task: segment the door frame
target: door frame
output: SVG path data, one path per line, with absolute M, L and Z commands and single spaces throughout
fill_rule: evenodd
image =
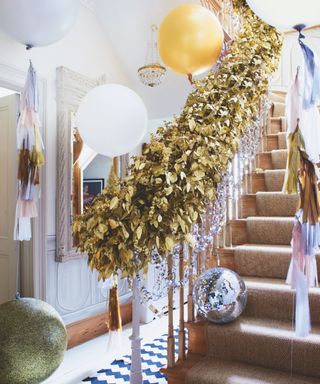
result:
M 23 243 L 24 250 L 31 256 L 32 264 L 31 272 L 27 279 L 26 284 L 33 297 L 44 300 L 46 299 L 46 278 L 47 264 L 46 241 L 47 236 L 46 229 L 46 161 L 40 171 L 40 175 L 42 187 L 42 192 L 38 207 L 38 217 L 33 219 L 32 228 L 32 241 Z M 28 70 L 24 71 L 4 63 L 0 63 L 0 86 L 21 93 L 23 89 Z M 46 143 L 46 127 L 47 123 L 46 118 L 47 94 L 47 84 L 45 79 L 38 77 L 39 90 L 41 103 L 40 104 L 39 112 L 42 125 L 40 129 L 44 144 Z

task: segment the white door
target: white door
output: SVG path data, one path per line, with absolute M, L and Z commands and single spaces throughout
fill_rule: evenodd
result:
M 12 95 L 0 98 L 0 303 L 14 299 L 16 291 L 16 269 L 19 243 L 13 240 L 13 234 L 15 215 L 15 211 L 17 176 L 17 160 L 16 137 L 16 129 L 19 95 L 13 93 Z

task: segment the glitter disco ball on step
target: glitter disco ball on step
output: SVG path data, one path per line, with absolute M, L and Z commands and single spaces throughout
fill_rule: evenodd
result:
M 219 324 L 229 323 L 239 317 L 245 308 L 247 301 L 247 290 L 244 282 L 237 273 L 225 268 L 213 268 L 203 273 L 197 280 L 193 289 L 193 300 L 197 309 L 199 314 L 211 322 Z

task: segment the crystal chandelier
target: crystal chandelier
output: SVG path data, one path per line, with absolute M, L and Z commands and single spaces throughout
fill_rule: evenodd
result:
M 141 81 L 144 85 L 152 87 L 160 85 L 164 76 L 166 73 L 166 68 L 161 65 L 158 53 L 157 42 L 155 35 L 157 30 L 158 29 L 156 25 L 151 25 L 151 38 L 149 42 L 147 51 L 146 60 L 146 64 L 139 68 L 137 72 Z

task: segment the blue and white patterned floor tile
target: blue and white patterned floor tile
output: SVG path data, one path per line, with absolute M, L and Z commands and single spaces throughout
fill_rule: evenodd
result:
M 152 342 L 142 345 L 141 353 L 143 376 L 143 384 L 166 384 L 167 382 L 166 378 L 159 370 L 167 364 L 167 334 L 165 334 L 160 337 L 153 340 Z M 108 368 L 99 370 L 93 377 L 89 377 L 83 380 L 82 383 L 93 384 L 126 384 L 130 382 L 130 373 L 131 359 L 130 355 L 125 355 L 122 360 L 114 360 Z M 178 351 L 177 330 L 175 330 L 175 350 L 177 355 Z

